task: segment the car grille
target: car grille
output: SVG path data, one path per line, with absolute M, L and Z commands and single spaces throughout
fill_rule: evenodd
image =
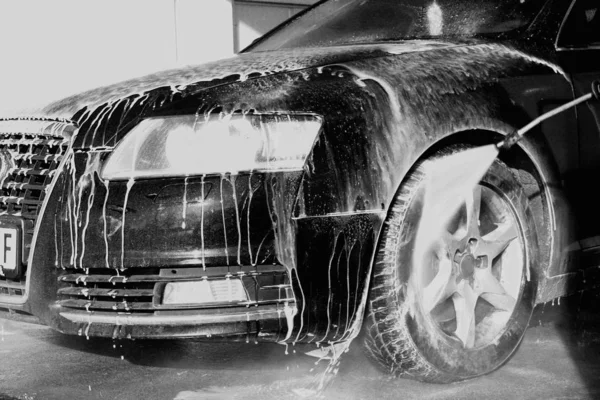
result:
M 211 308 L 228 306 L 255 305 L 293 302 L 294 298 L 287 271 L 284 266 L 272 265 L 252 267 L 227 267 L 187 268 L 131 268 L 121 271 L 106 268 L 90 269 L 86 271 L 79 269 L 64 270 L 59 278 L 58 300 L 57 304 L 63 307 L 88 311 L 139 313 L 150 313 L 162 310 L 190 308 L 192 306 L 160 305 L 161 289 L 165 283 L 172 282 L 198 281 L 203 279 L 212 280 L 241 279 L 249 300 L 245 302 L 218 302 L 195 306 L 191 308 Z
M 48 119 L 16 119 L 0 119 L 0 173 L 2 177 L 0 189 L 0 216 L 6 215 L 23 220 L 23 260 L 27 260 L 32 242 L 35 224 L 47 193 L 48 188 L 67 150 L 71 138 L 75 131 L 75 126 L 66 120 Z M 10 280 L 0 277 L 0 295 L 17 296 L 25 296 L 25 277 L 18 280 Z

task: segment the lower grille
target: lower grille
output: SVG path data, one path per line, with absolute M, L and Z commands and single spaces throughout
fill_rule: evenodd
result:
M 197 308 L 209 308 L 234 307 L 254 305 L 281 304 L 295 302 L 287 271 L 284 266 L 270 265 L 252 267 L 166 268 L 132 268 L 121 271 L 110 269 L 66 269 L 58 279 L 59 283 L 57 306 L 73 309 L 125 313 L 151 313 L 158 311 Z M 240 279 L 248 297 L 248 301 L 237 301 L 217 302 L 198 305 L 170 305 L 161 304 L 162 291 L 166 283 L 175 282 L 214 281 Z
M 17 220 L 22 221 L 22 253 L 21 258 L 24 267 L 29 254 L 34 232 L 35 223 L 46 197 L 48 188 L 68 148 L 70 140 L 75 131 L 75 126 L 65 120 L 12 118 L 14 119 L 0 119 L 0 219 L 3 215 L 10 216 L 13 221 Z M 0 277 L 0 296 L 13 296 L 21 297 L 25 295 L 26 281 L 22 272 L 22 277 L 10 279 L 3 276 Z

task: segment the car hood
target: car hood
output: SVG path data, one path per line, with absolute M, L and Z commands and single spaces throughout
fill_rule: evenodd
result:
M 264 76 L 362 59 L 414 52 L 424 51 L 459 45 L 447 42 L 414 40 L 398 43 L 393 43 L 314 48 L 292 49 L 262 52 L 243 53 L 230 58 L 202 64 L 163 71 L 80 93 L 49 104 L 34 114 L 38 116 L 45 116 L 69 118 L 85 107 L 92 109 L 102 104 L 113 102 L 134 95 L 143 94 L 155 89 L 167 87 L 174 92 L 186 92 L 192 84 L 194 91 L 208 88 L 238 80 L 252 79 Z

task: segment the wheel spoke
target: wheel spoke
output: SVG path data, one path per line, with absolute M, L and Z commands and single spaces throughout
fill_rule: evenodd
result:
M 486 255 L 490 263 L 499 255 L 503 252 L 512 241 L 517 238 L 518 234 L 516 226 L 509 220 L 508 220 L 497 226 L 497 228 L 483 237 L 483 241 L 479 246 L 479 254 Z
M 466 205 L 467 219 L 466 226 L 467 234 L 470 235 L 479 234 L 479 224 L 481 201 L 482 188 L 480 185 L 476 185 L 472 192 L 467 195 L 465 199 Z
M 477 295 L 466 281 L 462 281 L 460 290 L 452 297 L 454 305 L 456 317 L 456 329 L 454 333 L 463 344 L 464 347 L 469 348 L 474 346 L 475 340 L 475 308 L 478 296 Z
M 477 291 L 481 293 L 481 297 L 497 309 L 501 310 L 510 311 L 514 308 L 516 301 L 512 296 L 508 294 L 502 285 L 493 275 L 490 268 L 476 271 L 475 278 L 477 287 Z
M 449 250 L 456 247 L 456 240 L 452 234 L 445 229 L 440 232 L 440 236 L 438 240 L 432 243 L 431 248 L 432 253 L 440 260 L 442 260 L 449 257 Z
M 476 269 L 475 274 L 476 291 L 479 293 L 487 293 L 502 294 L 506 293 L 505 289 L 492 273 L 490 268 L 483 269 Z
M 507 294 L 502 295 L 490 293 L 485 293 L 480 296 L 489 303 L 495 308 L 499 310 L 508 311 L 512 311 L 517 301 L 511 296 Z
M 444 229 L 441 234 L 440 241 L 440 242 L 445 248 L 446 249 L 452 249 L 457 246 L 456 245 L 456 239 L 452 233 L 451 233 L 446 229 Z
M 423 305 L 426 312 L 430 312 L 439 304 L 444 301 L 456 291 L 456 287 L 455 280 L 452 274 L 452 270 L 451 261 L 445 257 L 443 260 L 440 260 L 438 272 L 432 281 L 424 288 L 423 295 Z

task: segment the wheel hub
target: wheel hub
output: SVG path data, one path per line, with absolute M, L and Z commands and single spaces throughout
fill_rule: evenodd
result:
M 465 254 L 461 259 L 459 265 L 460 276 L 465 280 L 473 278 L 474 272 L 477 265 L 478 261 L 472 254 Z
M 475 252 L 478 241 L 474 238 L 470 238 L 462 248 L 456 252 L 454 259 L 455 266 L 453 274 L 460 280 L 468 280 L 472 282 L 474 278 L 476 268 L 482 268 L 483 264 L 483 258 L 478 256 Z

